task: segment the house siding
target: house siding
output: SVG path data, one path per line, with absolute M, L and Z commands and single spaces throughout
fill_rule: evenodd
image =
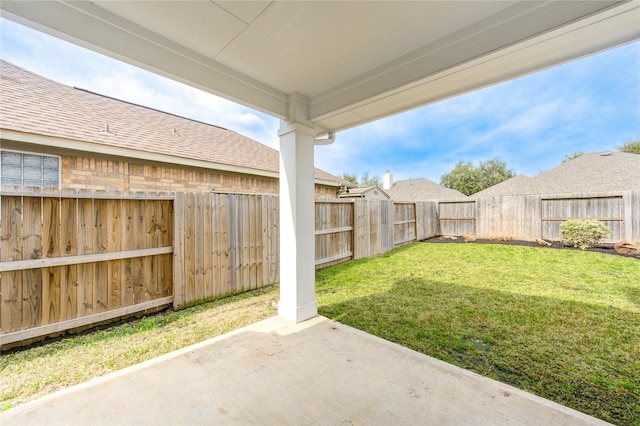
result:
M 176 167 L 152 165 L 82 156 L 63 155 L 61 164 L 62 178 L 61 185 L 63 189 L 78 189 L 124 191 L 161 192 L 220 192 L 270 194 L 275 195 L 279 192 L 278 179 L 274 178 L 235 174 L 228 174 L 216 171 L 207 171 Z M 315 198 L 335 198 L 337 189 L 331 186 L 315 184 Z

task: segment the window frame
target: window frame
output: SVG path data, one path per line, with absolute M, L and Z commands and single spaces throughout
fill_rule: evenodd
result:
M 50 186 L 44 186 L 44 177 L 43 166 L 41 166 L 41 172 L 39 189 L 43 190 L 46 188 L 56 188 L 60 190 L 62 187 L 62 156 L 55 154 L 47 154 L 39 152 L 17 150 L 15 149 L 6 149 L 2 148 L 0 151 L 0 186 L 3 184 L 1 183 L 2 177 L 2 165 L 1 156 L 2 152 L 10 152 L 19 154 L 24 155 L 34 155 L 44 157 L 56 158 L 58 166 L 57 168 L 58 180 L 58 187 Z M 21 169 L 20 182 L 21 180 L 20 188 L 27 188 L 24 184 L 24 157 L 22 157 L 20 167 L 21 165 Z

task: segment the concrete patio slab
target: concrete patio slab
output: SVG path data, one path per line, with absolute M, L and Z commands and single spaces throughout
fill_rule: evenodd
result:
M 555 403 L 451 365 L 322 317 L 294 324 L 277 316 L 230 333 L 85 383 L 0 413 L 0 425 L 122 425 L 163 424 L 352 425 L 593 425 L 606 423 Z

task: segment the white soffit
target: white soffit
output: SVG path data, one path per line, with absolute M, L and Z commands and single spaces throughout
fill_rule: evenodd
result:
M 160 1 L 142 1 L 134 2 L 112 1 L 95 1 L 94 3 L 101 8 L 137 24 L 144 28 L 160 35 L 166 39 L 171 40 L 179 45 L 208 57 L 214 57 L 238 35 L 247 28 L 248 24 L 215 4 L 207 1 L 191 2 L 185 8 L 174 2 Z
M 286 93 L 299 92 L 310 98 L 330 88 L 357 77 L 382 64 L 388 63 L 442 37 L 454 28 L 464 28 L 511 6 L 515 2 L 467 2 L 462 3 L 452 2 L 365 2 L 361 1 L 331 2 L 274 2 L 260 17 L 221 52 L 216 58 L 220 62 Z
M 288 116 L 288 95 L 298 92 L 309 99 L 309 116 L 319 134 L 340 130 L 506 80 L 640 38 L 640 1 L 426 1 L 420 2 L 386 1 L 365 2 L 195 1 L 165 2 L 56 1 L 32 2 L 4 0 L 0 3 L 2 16 L 284 119 Z
M 229 0 L 225 1 L 214 1 L 214 3 L 239 19 L 248 24 L 254 21 L 271 3 L 271 1 L 257 1 L 247 0 L 243 1 L 233 0 Z

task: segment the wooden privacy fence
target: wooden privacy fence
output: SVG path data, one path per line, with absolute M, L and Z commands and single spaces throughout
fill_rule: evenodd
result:
M 316 267 L 321 268 L 353 259 L 358 259 L 384 253 L 402 244 L 431 237 L 438 235 L 437 207 L 435 202 L 396 203 L 389 200 L 360 200 L 317 200 L 315 216 L 316 224 Z
M 612 243 L 627 240 L 635 242 L 640 240 L 640 191 L 626 191 L 618 193 L 594 194 L 529 195 L 519 196 L 483 197 L 467 200 L 439 201 L 440 226 L 442 235 L 472 235 L 482 238 L 510 238 L 530 241 L 540 238 L 556 241 L 560 239 L 560 225 L 569 219 L 588 219 L 601 221 L 609 227 L 611 233 L 606 242 Z
M 173 304 L 177 308 L 275 283 L 279 280 L 279 201 L 275 196 L 198 193 L 180 194 L 34 193 L 13 191 L 1 192 L 0 212 L 0 345 L 31 339 Z M 560 223 L 573 218 L 588 218 L 603 221 L 613 231 L 609 241 L 640 240 L 640 191 L 609 194 L 546 196 L 510 196 L 434 202 L 398 202 L 374 200 L 317 200 L 315 206 L 315 247 L 317 268 L 384 253 L 402 244 L 441 235 L 474 235 L 485 238 L 507 237 L 528 240 L 539 238 L 558 240 Z
M 200 193 L 177 193 L 175 200 L 175 220 L 174 307 L 178 308 L 225 295 L 258 288 L 279 282 L 279 217 L 278 198 L 273 196 Z
M 476 205 L 475 201 L 465 200 L 463 201 L 441 201 L 438 203 L 440 227 L 442 235 L 463 235 L 467 234 L 476 235 Z
M 581 198 L 574 197 L 558 198 L 544 198 L 540 199 L 541 209 L 541 216 L 542 238 L 556 240 L 560 239 L 560 225 L 569 219 L 589 219 L 601 221 L 609 228 L 611 233 L 607 242 L 618 242 L 624 239 L 626 234 L 635 241 L 640 240 L 640 236 L 634 239 L 633 232 L 625 232 L 624 225 L 625 218 L 624 211 L 625 200 L 622 194 L 608 196 Z M 627 203 L 632 202 L 631 196 L 627 198 Z
M 315 202 L 315 253 L 316 259 L 315 263 L 317 268 L 330 266 L 353 258 L 354 218 L 354 204 L 352 201 L 336 200 L 324 200 Z
M 40 193 L 14 191 L 3 190 L 0 206 L 0 346 L 49 335 L 173 304 L 177 308 L 275 283 L 279 280 L 279 198 L 272 196 L 201 193 L 176 194 Z M 438 235 L 437 206 L 435 202 L 395 203 L 389 201 L 317 200 L 315 207 L 316 237 L 316 266 L 320 267 L 386 252 L 401 244 Z
M 137 311 L 150 309 L 170 303 L 172 299 L 173 205 L 170 197 L 158 195 L 117 196 L 104 194 L 36 194 L 25 192 L 3 192 L 0 203 L 1 228 L 0 249 L 0 327 L 2 344 L 58 332 L 119 317 Z

